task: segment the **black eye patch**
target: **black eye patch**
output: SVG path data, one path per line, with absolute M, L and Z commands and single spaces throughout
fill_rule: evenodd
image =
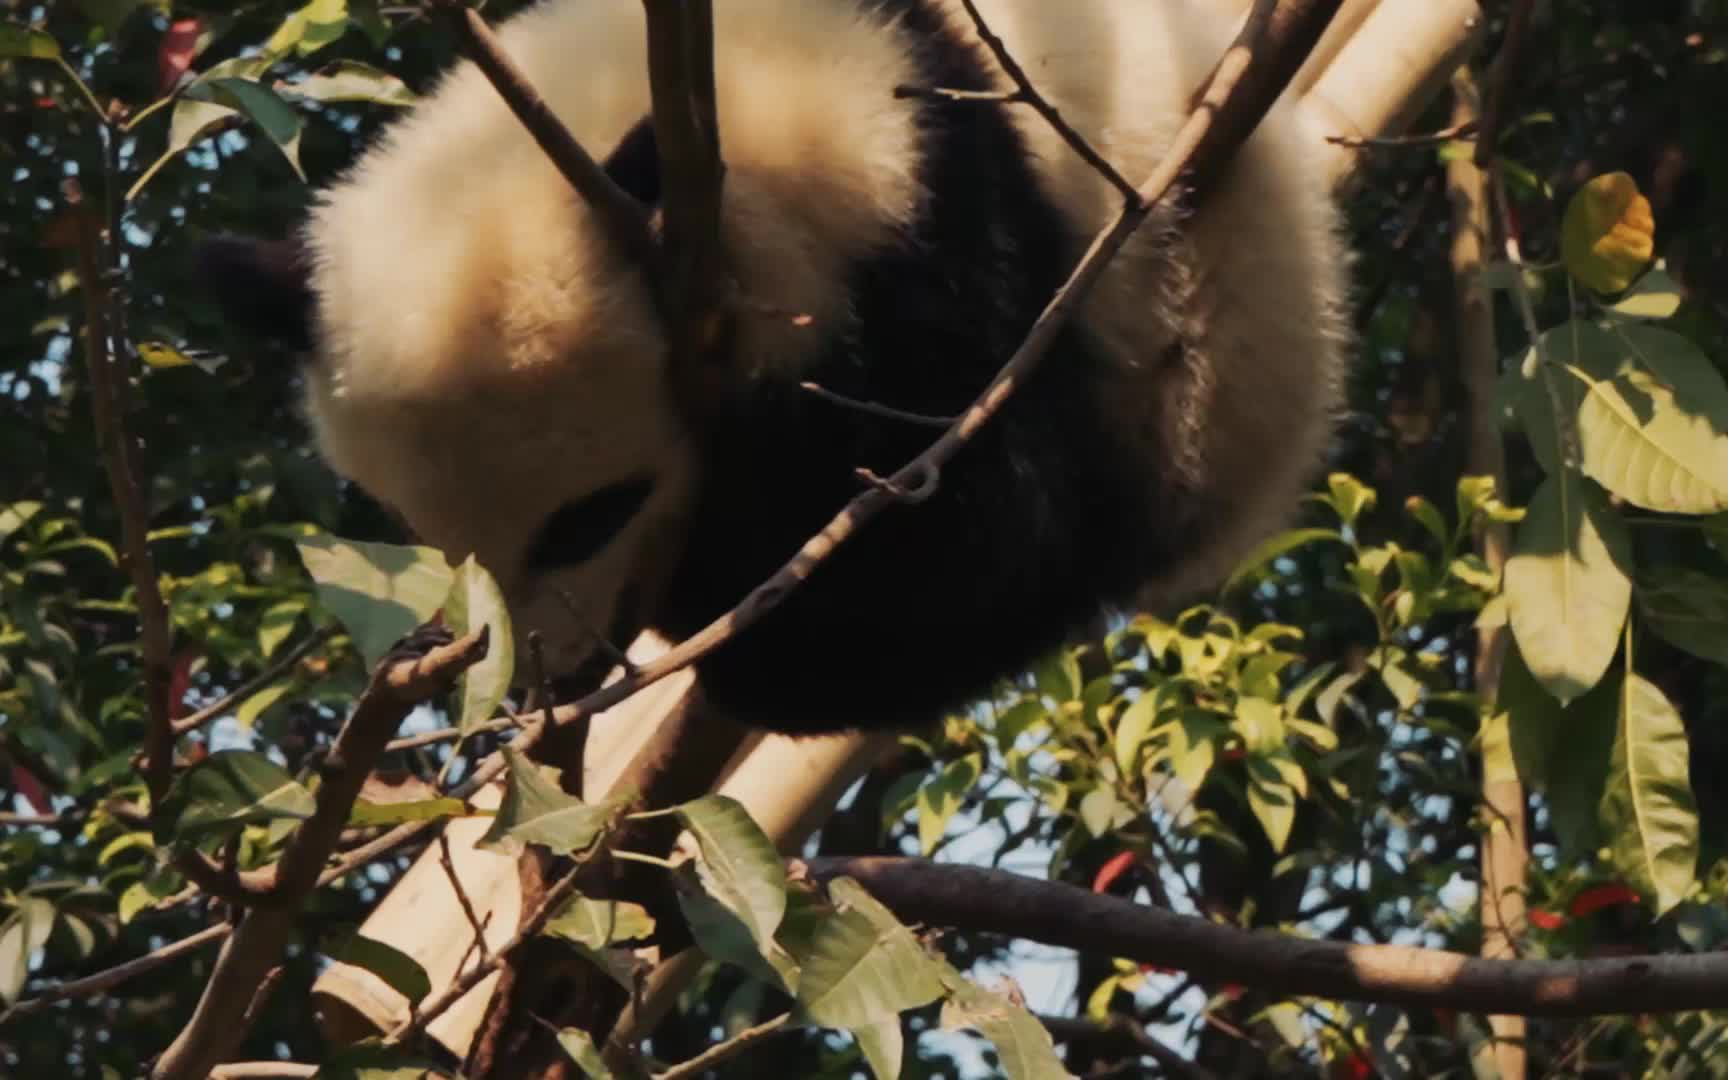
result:
M 540 527 L 525 557 L 526 570 L 545 571 L 579 564 L 595 556 L 639 511 L 655 487 L 653 476 L 643 475 L 617 482 L 564 504 L 547 517 Z

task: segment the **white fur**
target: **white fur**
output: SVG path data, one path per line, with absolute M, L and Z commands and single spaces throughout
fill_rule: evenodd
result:
M 323 198 L 310 225 L 323 354 L 309 381 L 307 407 L 330 463 L 399 511 L 424 539 L 456 557 L 471 550 L 500 578 L 522 625 L 546 631 L 559 670 L 575 664 L 611 618 L 618 588 L 628 579 L 653 591 L 674 552 L 696 465 L 668 389 L 664 341 L 641 283 L 607 246 L 588 212 L 474 68 L 465 63 Z M 1291 109 L 1273 111 L 1198 219 L 1177 232 L 1168 214 L 1132 241 L 1094 293 L 1084 315 L 1120 363 L 1117 385 L 1100 388 L 1101 420 L 1135 433 L 1174 426 L 1191 437 L 1180 465 L 1197 481 L 1232 491 L 1237 514 L 1219 543 L 1154 585 L 1167 593 L 1226 567 L 1285 512 L 1320 455 L 1338 399 L 1342 252 L 1315 141 Z M 890 245 L 920 208 L 913 102 L 894 99 L 893 88 L 917 80 L 904 32 L 851 0 L 721 0 L 716 5 L 716 65 L 722 145 L 728 168 L 723 229 L 730 262 L 752 300 L 815 317 L 810 329 L 771 319 L 745 319 L 740 354 L 760 366 L 794 369 L 820 335 L 841 331 L 849 318 L 842 278 L 846 266 Z M 1205 0 L 980 0 L 985 15 L 1045 94 L 1123 172 L 1138 179 L 1157 163 L 1229 35 L 1219 11 Z M 639 0 L 555 0 L 511 20 L 501 31 L 507 49 L 578 139 L 602 156 L 649 110 Z M 604 483 L 646 469 L 659 479 L 646 511 L 590 563 L 529 582 L 518 569 L 530 532 L 553 508 Z M 1118 197 L 1029 110 L 1016 112 L 1047 194 L 1069 213 L 1077 239 L 1097 231 L 1115 211 Z M 1162 348 L 1180 332 L 1207 361 L 1179 386 L 1156 369 Z M 944 0 L 954 26 L 971 30 L 958 0 Z

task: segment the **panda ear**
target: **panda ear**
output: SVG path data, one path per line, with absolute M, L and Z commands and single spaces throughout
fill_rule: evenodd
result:
M 602 164 L 603 171 L 624 191 L 646 207 L 657 207 L 661 198 L 661 171 L 656 139 L 651 118 L 644 116 L 621 140 Z
M 303 351 L 311 350 L 314 301 L 309 274 L 309 261 L 302 245 L 296 240 L 270 240 L 220 235 L 203 240 L 194 248 L 195 274 L 202 287 L 212 295 L 227 322 L 247 334 Z

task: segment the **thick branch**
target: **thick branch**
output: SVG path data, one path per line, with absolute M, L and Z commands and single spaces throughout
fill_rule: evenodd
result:
M 85 352 L 90 384 L 90 400 L 98 442 L 121 527 L 122 551 L 132 581 L 139 617 L 142 662 L 147 709 L 143 767 L 153 806 L 159 805 L 172 783 L 173 732 L 169 696 L 171 669 L 169 616 L 159 586 L 148 542 L 148 513 L 136 448 L 127 430 L 109 332 L 111 304 L 102 258 L 101 224 L 94 210 L 85 207 L 78 182 L 68 180 L 62 189 L 77 226 L 77 262 L 79 282 L 85 308 Z
M 258 986 L 278 963 L 304 898 L 318 885 L 326 861 L 332 853 L 362 785 L 392 735 L 410 710 L 450 684 L 463 670 L 485 656 L 489 635 L 486 628 L 414 660 L 386 660 L 378 669 L 324 761 L 313 814 L 293 833 L 277 866 L 275 890 L 280 903 L 251 909 L 226 943 L 190 1021 L 159 1060 L 152 1075 L 157 1080 L 202 1078 L 234 1052 L 248 1029 L 243 1018 Z
M 1647 955 L 1585 960 L 1488 960 L 1448 951 L 1385 945 L 1354 945 L 1236 928 L 1009 872 L 891 857 L 832 857 L 810 860 L 816 878 L 853 877 L 905 922 L 994 933 L 1181 970 L 1276 993 L 1516 1015 L 1581 1016 L 1728 1008 L 1728 954 Z

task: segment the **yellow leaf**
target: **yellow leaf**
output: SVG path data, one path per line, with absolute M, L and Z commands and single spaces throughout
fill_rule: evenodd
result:
M 1562 231 L 1562 259 L 1568 271 L 1589 288 L 1604 293 L 1619 293 L 1627 288 L 1651 259 L 1654 251 L 1654 221 L 1649 201 L 1639 192 L 1635 179 L 1622 171 L 1595 177 L 1574 195 L 1566 210 Z

